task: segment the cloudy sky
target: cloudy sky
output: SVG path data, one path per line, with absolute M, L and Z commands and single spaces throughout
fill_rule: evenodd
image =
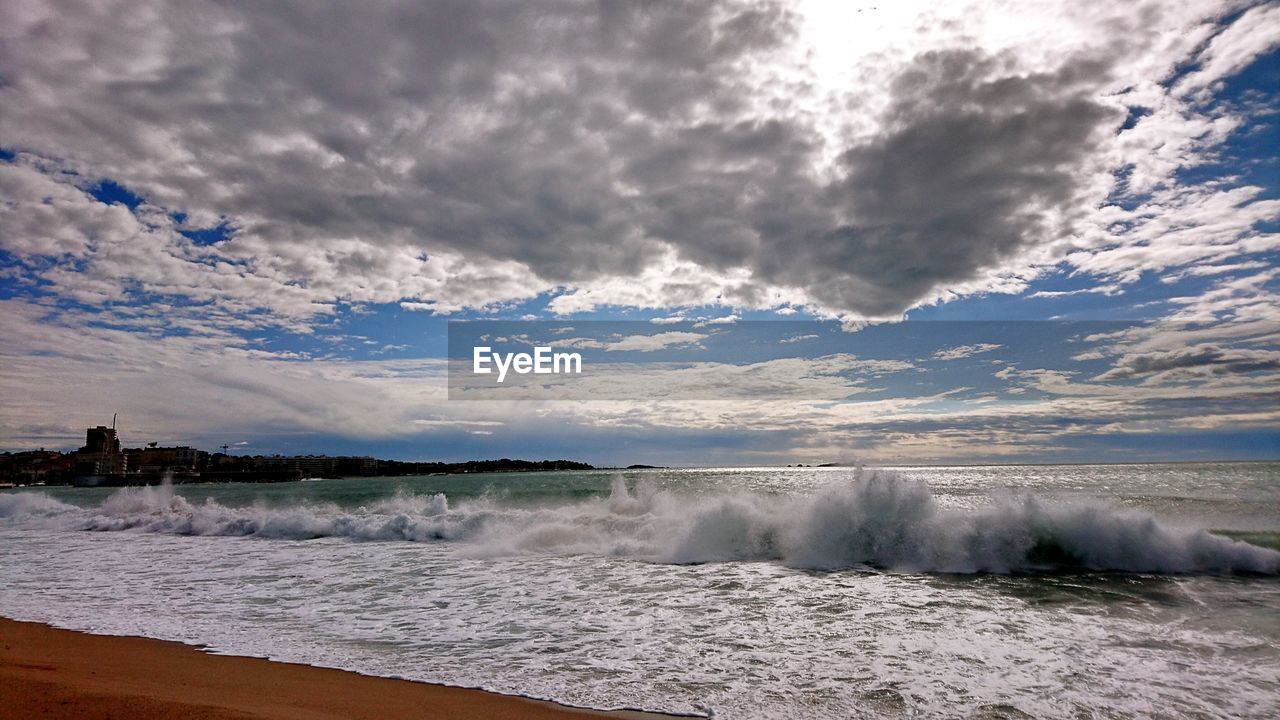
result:
M 601 464 L 1246 458 L 1280 457 L 1280 4 L 1273 2 L 529 2 L 278 3 L 9 0 L 0 10 L 0 448 L 71 447 L 118 411 L 124 443 L 229 444 L 242 453 L 355 453 L 408 458 L 571 457 Z M 577 340 L 596 349 L 620 387 L 663 389 L 647 395 L 471 401 L 447 393 L 448 322 L 629 323 Z M 646 346 L 680 349 L 678 376 L 653 377 Z

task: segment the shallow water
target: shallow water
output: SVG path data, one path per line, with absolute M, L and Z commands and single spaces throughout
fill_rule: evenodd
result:
M 1280 531 L 1280 464 L 1246 464 L 901 468 L 891 472 L 783 468 L 561 473 L 342 480 L 272 485 L 221 485 L 116 490 L 60 488 L 0 493 L 0 600 L 7 615 L 81 629 L 205 643 L 223 651 L 499 690 L 601 708 L 630 707 L 731 717 L 859 716 L 910 717 L 1272 717 L 1280 706 L 1280 557 Z

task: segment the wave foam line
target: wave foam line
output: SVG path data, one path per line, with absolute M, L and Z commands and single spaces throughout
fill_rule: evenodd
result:
M 770 560 L 797 568 L 827 570 L 867 567 L 907 571 L 961 573 L 1009 573 L 1064 569 L 1166 573 L 1225 573 L 1280 574 L 1280 552 L 1198 530 L 1167 525 L 1145 513 L 1094 504 L 1055 505 L 1029 494 L 979 510 L 953 510 L 941 508 L 926 486 L 884 471 L 865 470 L 808 496 L 780 496 L 746 492 L 707 496 L 669 493 L 644 484 L 630 490 L 621 478 L 616 479 L 610 496 L 545 508 L 504 508 L 479 500 L 452 509 L 444 495 L 397 495 L 353 511 L 322 505 L 232 508 L 210 501 L 194 505 L 166 486 L 122 489 L 88 510 L 33 492 L 0 494 L 0 520 L 10 526 L 35 526 L 70 530 L 127 531 L 210 536 L 246 536 L 293 540 L 335 536 L 364 541 L 454 542 L 477 556 L 535 552 L 608 554 L 675 564 Z

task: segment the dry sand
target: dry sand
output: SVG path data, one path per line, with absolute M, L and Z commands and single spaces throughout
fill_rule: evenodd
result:
M 523 698 L 251 658 L 213 655 L 182 644 L 141 638 L 92 635 L 0 618 L 0 718 L 7 720 L 67 719 L 88 720 L 220 720 L 260 718 L 296 720 L 433 718 L 558 719 L 602 717 L 659 718 L 666 716 L 630 712 L 608 713 L 581 710 Z

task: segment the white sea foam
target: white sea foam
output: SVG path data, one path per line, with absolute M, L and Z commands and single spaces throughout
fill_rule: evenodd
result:
M 15 493 L 0 493 L 0 519 L 17 521 L 54 516 L 77 510 L 74 506 L 61 502 L 43 493 L 31 492 L 19 492 Z
M 1096 504 L 1055 504 L 1028 494 L 973 511 L 941 508 L 926 486 L 883 471 L 862 471 L 811 494 L 792 496 L 744 492 L 705 496 L 660 491 L 648 483 L 631 489 L 618 477 L 609 496 L 540 507 L 512 507 L 490 500 L 465 501 L 452 506 L 444 495 L 399 494 L 350 511 L 328 505 L 226 507 L 211 500 L 192 504 L 168 486 L 121 489 L 93 508 L 77 508 L 36 492 L 0 495 L 0 518 L 11 524 L 35 524 L 71 530 L 128 531 L 207 536 L 243 536 L 296 540 L 338 536 L 360 541 L 453 542 L 471 556 L 499 556 L 522 553 L 591 554 L 631 557 L 650 562 L 681 564 L 738 561 L 775 561 L 794 568 L 829 570 L 868 567 L 907 571 L 959 573 L 1010 573 L 1064 568 L 1163 573 L 1280 573 L 1280 552 L 1193 529 L 1164 524 L 1148 514 Z

